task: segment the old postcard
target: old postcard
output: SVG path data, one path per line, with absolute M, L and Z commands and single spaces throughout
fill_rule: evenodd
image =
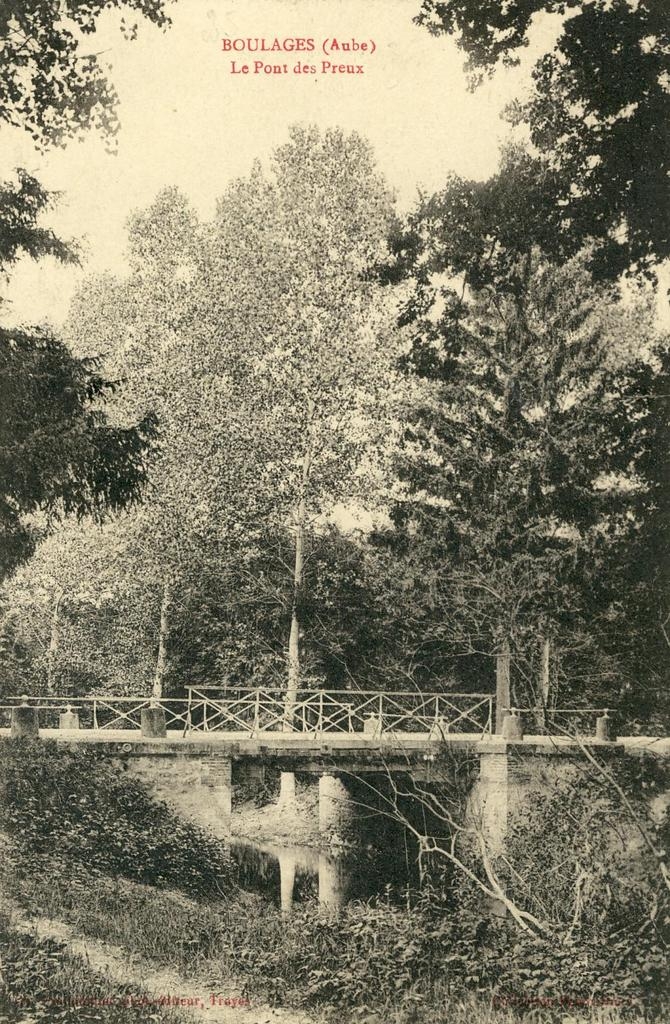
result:
M 669 1018 L 668 529 L 670 166 L 670 33 L 666 5 L 655 0 L 586 0 L 483 3 L 479 0 L 11 0 L 0 4 L 0 356 L 0 1019 L 23 1024 L 52 1021 L 398 1024 L 620 1024 Z

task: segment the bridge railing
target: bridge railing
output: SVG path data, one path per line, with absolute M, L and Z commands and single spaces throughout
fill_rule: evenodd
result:
M 95 696 L 74 697 L 26 696 L 5 698 L 0 704 L 0 727 L 9 727 L 12 708 L 25 704 L 38 710 L 40 728 L 59 729 L 61 714 L 71 711 L 78 715 L 79 728 L 91 730 L 141 730 L 141 711 L 154 705 L 152 697 L 120 696 Z M 187 723 L 188 701 L 183 698 L 168 698 L 159 702 L 165 712 L 167 729 L 185 729 Z
M 608 716 L 608 708 L 586 707 L 557 708 L 547 707 L 517 707 L 513 709 L 520 717 L 524 735 L 546 735 L 591 738 L 595 733 L 597 719 L 602 716 Z M 510 708 L 504 708 L 503 711 L 510 711 Z
M 436 738 L 459 732 L 489 735 L 493 728 L 493 696 L 485 694 L 313 690 L 301 690 L 287 709 L 285 690 L 280 689 L 187 687 L 187 698 L 167 698 L 156 701 L 150 697 L 100 695 L 80 697 L 9 697 L 0 703 L 0 726 L 9 727 L 12 707 L 26 704 L 38 711 L 40 728 L 59 729 L 62 714 L 68 711 L 77 713 L 80 728 L 91 730 L 140 730 L 142 710 L 158 705 L 165 711 L 167 729 L 188 732 L 239 732 L 251 735 L 269 731 L 288 731 L 308 734 L 330 732 L 375 735 L 394 733 L 430 733 Z
M 223 691 L 219 688 L 191 687 L 189 693 L 189 729 L 206 731 L 237 730 L 253 733 L 272 731 L 292 731 L 304 733 L 338 732 L 370 734 L 400 732 L 462 732 L 488 734 L 492 731 L 493 715 L 493 698 L 490 694 L 422 693 L 411 691 L 360 691 L 302 690 L 287 707 L 286 692 L 278 689 L 250 688 L 236 688 Z

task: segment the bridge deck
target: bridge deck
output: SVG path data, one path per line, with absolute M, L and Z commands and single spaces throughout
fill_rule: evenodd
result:
M 168 754 L 211 751 L 245 757 L 256 757 L 270 754 L 274 757 L 294 758 L 301 755 L 328 754 L 341 757 L 361 752 L 381 756 L 415 755 L 437 750 L 442 741 L 429 738 L 428 734 L 403 732 L 384 733 L 379 737 L 357 733 L 333 733 L 312 734 L 268 731 L 251 738 L 248 731 L 189 732 L 185 736 L 181 730 L 168 730 L 165 738 L 143 737 L 140 730 L 126 729 L 76 730 L 40 729 L 40 737 L 77 746 L 114 747 L 114 752 Z M 449 733 L 445 739 L 450 748 L 470 750 L 477 753 L 503 751 L 509 748 L 535 749 L 539 754 L 585 746 L 589 747 L 622 748 L 627 751 L 646 750 L 670 757 L 670 737 L 649 737 L 637 736 L 621 737 L 613 743 L 602 743 L 592 738 L 584 738 L 579 741 L 567 736 L 526 735 L 523 740 L 511 743 L 498 736 L 483 736 L 479 733 Z M 2 727 L 0 736 L 9 736 L 10 730 Z

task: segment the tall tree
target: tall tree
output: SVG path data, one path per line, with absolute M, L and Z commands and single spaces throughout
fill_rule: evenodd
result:
M 152 435 L 152 417 L 145 418 L 137 425 L 111 428 L 102 410 L 102 401 L 115 387 L 89 362 L 77 361 L 52 334 L 32 328 L 3 329 L 0 334 L 4 397 L 0 427 L 2 454 L 0 498 L 0 578 L 29 556 L 35 544 L 25 517 L 39 508 L 80 514 L 124 507 L 137 496 L 145 477 L 143 460 Z M 117 129 L 116 94 L 103 73 L 98 54 L 80 54 L 81 37 L 93 33 L 100 14 L 115 7 L 129 9 L 161 26 L 166 26 L 165 0 L 97 0 L 84 4 L 70 0 L 11 2 L 0 3 L 0 121 L 28 131 L 37 146 L 59 145 L 90 127 L 111 139 Z M 0 272 L 5 276 L 21 255 L 35 258 L 50 254 L 63 261 L 76 260 L 76 250 L 38 223 L 54 199 L 29 173 L 18 171 L 18 181 L 0 184 Z
M 291 533 L 293 540 L 290 579 L 277 595 L 286 610 L 283 677 L 276 680 L 286 691 L 286 724 L 290 726 L 302 668 L 308 559 L 313 535 L 326 529 L 328 517 L 337 505 L 374 503 L 384 481 L 384 452 L 393 431 L 394 369 L 398 349 L 394 302 L 368 271 L 385 256 L 392 200 L 376 172 L 368 146 L 357 136 L 295 128 L 287 145 L 278 149 L 269 175 L 256 166 L 249 177 L 232 184 L 220 200 L 214 223 L 199 227 L 176 192 L 163 193 L 151 209 L 137 216 L 131 230 L 131 273 L 126 282 L 94 282 L 75 305 L 69 335 L 109 352 L 108 364 L 125 373 L 125 415 L 155 411 L 160 421 L 161 449 L 152 471 L 153 489 L 137 517 L 144 539 L 155 548 L 155 566 L 185 566 L 198 560 L 197 548 L 218 554 L 218 578 L 244 580 L 262 561 L 263 545 Z
M 541 57 L 533 70 L 533 92 L 529 99 L 512 107 L 511 117 L 528 123 L 532 140 L 564 183 L 559 198 L 564 231 L 584 242 L 591 236 L 600 242 L 592 261 L 601 273 L 614 277 L 629 266 L 650 267 L 670 257 L 670 138 L 666 128 L 670 117 L 670 29 L 664 0 L 535 0 L 501 4 L 481 3 L 477 0 L 423 0 L 416 20 L 435 34 L 453 34 L 468 57 L 467 68 L 475 85 L 499 63 L 517 64 L 519 49 L 526 45 L 534 17 L 545 13 L 564 17 L 554 49 Z
M 129 275 L 122 281 L 109 276 L 88 280 L 74 300 L 66 328 L 67 341 L 81 359 L 93 352 L 102 353 L 103 365 L 110 376 L 123 377 L 124 385 L 109 409 L 117 424 L 152 416 L 156 420 L 159 442 L 148 463 L 149 484 L 142 504 L 113 526 L 122 556 L 119 572 L 132 563 L 145 591 L 144 603 L 157 611 L 153 692 L 161 697 L 170 673 L 169 639 L 181 589 L 187 587 L 202 544 L 223 543 L 230 509 L 235 506 L 231 489 L 230 508 L 218 506 L 218 477 L 230 468 L 224 452 L 214 449 L 212 442 L 226 416 L 227 390 L 223 387 L 204 390 L 194 370 L 184 330 L 191 317 L 191 293 L 201 227 L 185 199 L 174 188 L 163 191 L 152 206 L 133 218 L 129 227 Z
M 396 272 L 403 260 L 413 262 L 415 287 L 402 317 L 414 334 L 407 367 L 429 383 L 409 436 L 411 452 L 402 469 L 413 498 L 397 509 L 396 521 L 410 528 L 406 544 L 423 547 L 421 558 L 434 576 L 442 621 L 431 634 L 457 656 L 469 656 L 474 669 L 509 643 L 513 653 L 513 689 L 517 700 L 535 705 L 547 699 L 547 669 L 567 687 L 579 660 L 591 673 L 592 695 L 625 686 L 616 666 L 616 644 L 599 643 L 616 604 L 617 563 L 626 550 L 634 508 L 651 486 L 641 460 L 646 430 L 639 415 L 630 416 L 630 393 L 641 374 L 650 373 L 656 336 L 645 298 L 623 305 L 613 288 L 593 284 L 587 265 L 590 253 L 578 254 L 558 267 L 549 257 L 561 252 L 543 215 L 544 170 L 538 162 L 512 153 L 494 180 L 481 184 L 452 179 L 442 193 L 424 201 L 400 245 Z M 562 638 L 563 663 L 558 665 L 549 640 Z
M 375 169 L 368 146 L 357 135 L 294 128 L 289 142 L 277 151 L 269 177 L 257 166 L 248 180 L 235 183 L 221 199 L 204 276 L 208 294 L 197 322 L 208 337 L 207 371 L 224 368 L 234 384 L 236 401 L 251 431 L 257 481 L 267 498 L 266 514 L 279 525 L 290 524 L 295 540 L 290 621 L 287 644 L 287 723 L 290 719 L 300 679 L 300 656 L 305 556 L 309 533 L 338 503 L 374 501 L 381 478 L 384 448 L 393 424 L 394 362 L 398 351 L 391 303 L 368 270 L 385 256 L 392 200 Z

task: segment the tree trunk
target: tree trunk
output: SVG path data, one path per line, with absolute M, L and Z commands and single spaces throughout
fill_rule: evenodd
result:
M 152 690 L 152 697 L 156 699 L 163 699 L 164 682 L 168 664 L 168 652 L 167 648 L 169 628 L 169 617 L 172 595 L 169 581 L 164 581 L 160 614 L 159 639 L 158 651 Z
M 288 668 L 283 727 L 284 731 L 292 731 L 294 727 L 294 716 L 300 681 L 300 604 L 303 586 L 306 507 L 306 494 L 311 468 L 311 440 L 309 440 L 302 462 L 301 487 L 296 517 L 295 540 L 295 555 L 293 579 L 291 621 L 288 644 Z M 280 772 L 280 786 L 279 805 L 293 804 L 295 800 L 295 775 L 291 772 Z M 314 411 L 314 404 L 310 402 L 308 408 L 308 415 L 310 422 Z
M 55 671 L 57 658 L 60 647 L 60 608 L 64 593 L 63 589 L 57 588 L 52 614 L 51 621 L 50 639 L 47 654 L 47 691 L 51 696 L 55 691 Z
M 304 529 L 305 503 L 303 498 L 300 503 L 296 528 L 295 556 L 293 586 L 291 622 L 288 645 L 288 671 L 284 718 L 284 730 L 290 732 L 293 728 L 293 718 L 300 680 L 300 621 L 299 604 L 303 582 L 304 560 Z
M 550 693 L 550 664 L 551 642 L 549 637 L 545 636 L 542 641 L 542 645 L 540 669 L 540 676 L 538 692 L 538 697 L 535 716 L 538 728 L 542 730 L 546 729 L 546 711 L 549 705 Z
M 511 655 L 509 642 L 506 638 L 501 644 L 496 656 L 496 705 L 495 734 L 501 734 L 503 722 L 508 713 L 511 701 L 510 682 L 510 675 Z
M 307 446 L 303 456 L 299 499 L 296 511 L 295 542 L 295 555 L 293 579 L 291 621 L 288 645 L 288 669 L 287 686 L 284 710 L 284 731 L 293 730 L 293 718 L 300 679 L 300 604 L 303 586 L 306 507 L 306 495 L 312 463 L 311 438 L 308 438 Z M 308 407 L 308 430 L 314 411 L 314 403 L 310 401 Z
M 299 637 L 300 631 L 299 602 L 303 579 L 304 555 L 304 525 L 305 503 L 301 499 L 297 521 L 291 622 L 288 646 L 288 670 L 287 687 L 284 708 L 284 718 L 283 727 L 284 731 L 292 731 L 294 726 L 294 712 L 297 699 L 300 677 L 300 660 Z M 291 772 L 280 772 L 280 790 L 278 802 L 280 806 L 295 804 L 295 774 Z
M 548 636 L 544 638 L 543 645 L 542 659 L 541 680 L 541 695 L 543 707 L 547 708 L 549 703 L 550 693 L 550 656 L 551 642 Z

